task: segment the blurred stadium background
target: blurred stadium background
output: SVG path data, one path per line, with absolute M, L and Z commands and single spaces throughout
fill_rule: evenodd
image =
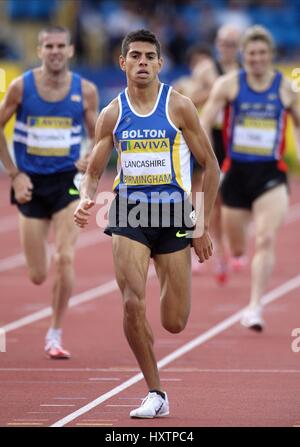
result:
M 71 31 L 76 49 L 76 54 L 73 60 L 72 69 L 91 80 L 98 86 L 102 109 L 125 86 L 125 77 L 117 65 L 121 40 L 126 33 L 132 30 L 145 27 L 150 29 L 157 34 L 162 44 L 165 64 L 161 77 L 162 81 L 171 83 L 177 78 L 188 73 L 187 52 L 192 45 L 199 43 L 210 45 L 213 49 L 216 30 L 225 23 L 235 24 L 243 30 L 255 23 L 266 26 L 273 35 L 277 46 L 276 65 L 290 77 L 294 68 L 300 67 L 300 0 L 139 0 L 0 0 L 1 11 L 0 20 L 0 101 L 11 80 L 22 72 L 38 64 L 36 55 L 37 33 L 44 25 L 57 24 L 68 27 Z M 287 161 L 297 170 L 295 159 L 293 135 L 289 124 L 287 132 L 287 140 L 288 144 Z M 6 128 L 7 138 L 11 139 L 12 121 Z

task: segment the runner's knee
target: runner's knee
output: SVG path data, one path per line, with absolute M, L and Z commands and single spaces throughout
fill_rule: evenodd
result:
M 235 257 L 240 257 L 245 255 L 245 250 L 243 248 L 239 247 L 234 247 L 232 250 L 232 255 Z
M 187 318 L 179 317 L 175 318 L 177 319 L 172 319 L 162 318 L 162 324 L 163 326 L 168 332 L 173 333 L 179 333 L 183 331 L 185 327 L 187 322 Z
M 126 319 L 135 320 L 140 320 L 143 315 L 145 315 L 145 305 L 144 300 L 140 299 L 133 291 L 126 289 L 123 294 L 123 301 L 124 315 Z
M 272 249 L 272 248 L 274 244 L 274 236 L 265 234 L 266 235 L 259 235 L 257 236 L 255 246 L 257 251 L 266 250 Z
M 29 273 L 29 278 L 32 283 L 36 285 L 40 285 L 46 281 L 47 275 L 46 271 L 42 270 L 30 270 Z
M 70 267 L 73 263 L 73 255 L 70 253 L 61 253 L 59 252 L 55 254 L 55 264 L 57 269 L 62 269 L 68 267 Z

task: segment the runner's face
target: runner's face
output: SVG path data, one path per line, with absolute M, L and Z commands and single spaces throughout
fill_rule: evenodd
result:
M 236 61 L 238 54 L 238 50 L 239 42 L 237 38 L 228 36 L 229 37 L 218 37 L 217 42 L 217 48 L 220 54 L 222 62 L 223 61 L 229 63 Z
M 132 81 L 140 85 L 147 85 L 153 81 L 157 76 L 162 66 L 162 59 L 158 57 L 156 47 L 155 45 L 147 42 L 132 42 L 129 47 L 126 57 L 120 56 L 120 65 L 122 70 L 126 72 L 128 80 Z
M 259 40 L 255 41 L 250 41 L 246 46 L 244 50 L 244 62 L 246 67 L 250 74 L 258 76 L 262 75 L 268 71 L 272 63 L 272 58 L 273 54 L 271 49 L 267 42 Z
M 62 71 L 67 68 L 68 61 L 73 55 L 74 51 L 73 46 L 69 44 L 68 39 L 68 35 L 65 33 L 50 33 L 48 34 L 44 33 L 41 44 L 38 48 L 38 55 L 42 62 L 44 66 L 52 72 L 58 73 Z

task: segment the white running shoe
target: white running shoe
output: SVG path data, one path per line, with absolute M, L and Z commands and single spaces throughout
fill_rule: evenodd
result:
M 243 326 L 256 331 L 261 332 L 263 329 L 265 324 L 263 319 L 262 316 L 262 310 L 261 306 L 257 306 L 254 308 L 249 308 L 245 310 L 240 321 Z
M 130 417 L 135 418 L 152 418 L 161 417 L 169 415 L 169 404 L 167 395 L 165 392 L 165 399 L 161 396 L 155 392 L 149 392 L 147 396 L 143 400 L 141 406 L 135 409 L 130 412 Z
M 62 347 L 61 336 L 62 332 L 61 329 L 58 329 L 54 330 L 50 328 L 47 333 L 45 340 L 45 352 L 48 358 L 55 359 L 69 359 L 71 356 L 70 352 L 66 350 Z

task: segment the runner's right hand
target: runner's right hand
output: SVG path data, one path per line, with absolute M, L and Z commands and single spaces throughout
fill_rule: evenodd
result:
M 33 185 L 29 176 L 23 172 L 19 172 L 14 178 L 12 181 L 12 186 L 14 190 L 15 196 L 16 201 L 20 204 L 24 204 L 28 202 L 32 199 L 32 195 Z
M 88 224 L 88 220 L 91 213 L 88 210 L 95 205 L 94 201 L 88 198 L 85 198 L 81 199 L 74 213 L 74 220 L 75 224 L 81 228 L 83 228 Z

